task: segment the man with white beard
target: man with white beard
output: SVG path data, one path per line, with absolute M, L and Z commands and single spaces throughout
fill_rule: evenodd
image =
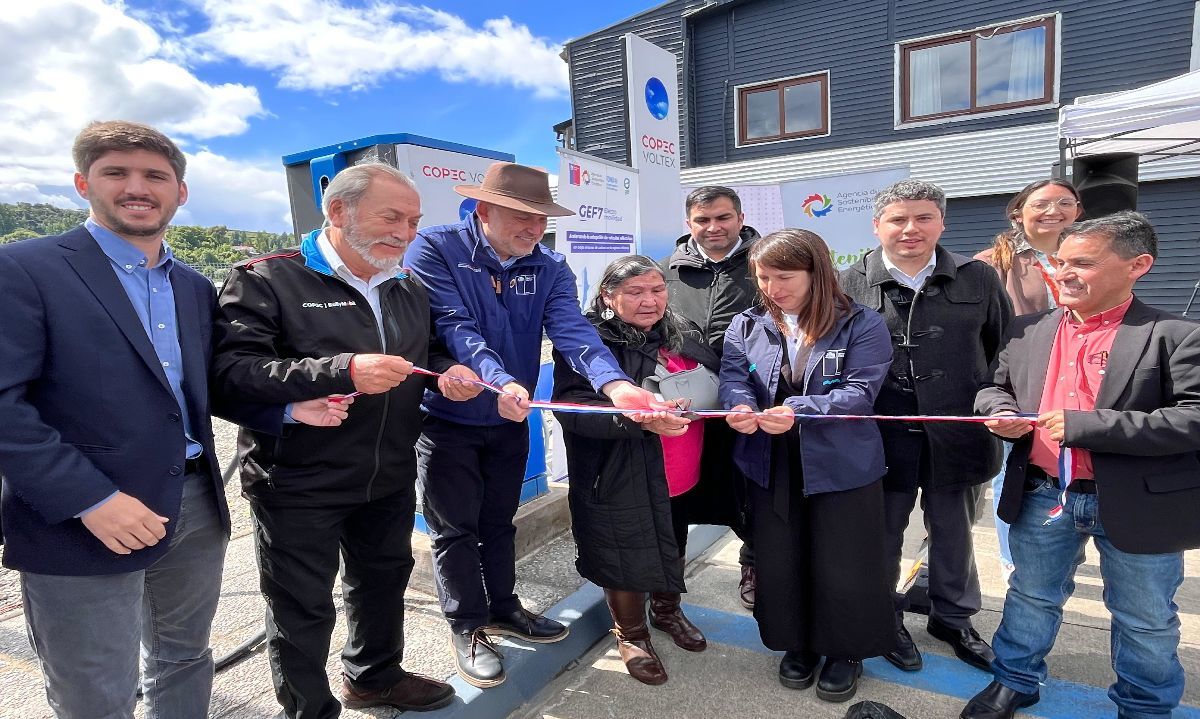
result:
M 413 446 L 421 430 L 420 402 L 427 387 L 457 401 L 473 398 L 480 389 L 451 378 L 478 379 L 474 373 L 431 345 L 429 303 L 424 287 L 400 266 L 421 218 L 420 199 L 411 179 L 387 164 L 369 163 L 342 170 L 328 186 L 323 198 L 324 227 L 307 235 L 298 248 L 248 260 L 234 267 L 221 292 L 213 383 L 234 395 L 284 404 L 325 395 L 358 395 L 345 422 L 318 435 L 299 424 L 287 425 L 281 438 L 243 430 L 239 439 L 241 481 L 252 508 L 262 591 L 266 599 L 268 653 L 277 697 L 287 718 L 324 719 L 339 716 L 341 707 L 331 694 L 325 668 L 336 614 L 331 594 L 341 555 L 348 636 L 342 655 L 341 703 L 353 709 L 386 705 L 402 710 L 429 710 L 450 704 L 454 693 L 450 685 L 402 670 L 404 593 L 414 564 L 411 547 L 415 502 L 416 457 Z M 415 365 L 446 374 L 436 382 L 410 377 Z

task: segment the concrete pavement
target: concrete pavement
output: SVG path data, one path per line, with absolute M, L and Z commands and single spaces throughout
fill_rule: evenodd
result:
M 672 678 L 665 686 L 647 687 L 629 678 L 606 631 L 609 625 L 599 589 L 581 582 L 573 567 L 574 547 L 569 534 L 559 536 L 520 562 L 518 591 L 529 608 L 546 611 L 572 625 L 569 641 L 536 647 L 508 640 L 500 643 L 512 678 L 506 684 L 483 692 L 453 678 L 460 697 L 451 707 L 424 716 L 430 719 L 515 717 L 519 719 L 587 719 L 653 716 L 658 719 L 724 716 L 744 718 L 788 716 L 842 718 L 849 705 L 864 699 L 883 701 L 910 719 L 955 718 L 967 698 L 989 681 L 988 676 L 957 661 L 945 646 L 924 632 L 924 617 L 909 615 L 908 626 L 926 657 L 926 669 L 913 675 L 899 672 L 882 660 L 868 660 L 858 696 L 845 706 L 823 703 L 809 690 L 798 692 L 783 688 L 777 681 L 778 654 L 762 648 L 754 621 L 736 600 L 738 540 L 713 528 L 696 528 L 688 548 L 698 556 L 688 566 L 687 612 L 709 636 L 709 649 L 694 655 L 676 648 L 665 634 L 654 631 L 654 640 Z M 1025 715 L 1071 719 L 1116 715 L 1104 692 L 1112 679 L 1108 656 L 1108 621 L 1094 552 L 1078 574 L 1078 589 L 1070 604 L 1057 647 L 1049 659 L 1052 675 L 1041 702 Z M 262 628 L 262 606 L 250 537 L 242 533 L 230 546 L 214 640 L 217 655 L 227 652 Z M 41 687 L 39 673 L 26 643 L 21 615 L 11 612 L 0 620 L 0 719 L 50 719 Z M 265 657 L 260 649 L 216 677 L 211 717 L 245 719 L 273 718 L 277 710 Z M 453 667 L 447 647 L 449 634 L 434 597 L 413 586 L 406 597 L 406 669 L 436 676 L 451 677 Z M 1183 643 L 1179 652 L 1190 680 L 1178 718 L 1200 719 L 1200 605 L 1200 552 L 1187 555 L 1187 578 L 1176 599 L 1181 608 Z M 1003 594 L 997 564 L 995 535 L 985 519 L 975 530 L 976 553 L 984 586 L 984 609 L 975 622 L 986 639 L 998 623 Z M 337 655 L 346 630 L 339 619 L 328 666 L 332 686 L 337 682 Z M 911 557 L 920 541 L 919 517 L 915 517 L 905 552 Z M 392 717 L 394 710 L 344 711 L 344 716 Z
M 908 614 L 905 622 L 924 655 L 926 668 L 914 674 L 903 673 L 881 659 L 867 660 L 857 696 L 845 704 L 834 705 L 818 700 L 812 690 L 796 691 L 781 687 L 776 676 L 780 654 L 762 647 L 754 620 L 736 599 L 738 541 L 728 534 L 689 567 L 685 612 L 709 637 L 709 649 L 696 655 L 677 648 L 663 632 L 653 631 L 653 641 L 671 678 L 661 687 L 648 687 L 628 678 L 611 639 L 602 640 L 574 669 L 563 674 L 531 704 L 513 716 L 519 719 L 594 719 L 600 717 L 654 717 L 658 719 L 691 719 L 697 717 L 803 717 L 841 719 L 851 705 L 867 699 L 884 703 L 910 719 L 949 719 L 956 718 L 967 700 L 990 681 L 990 676 L 957 660 L 947 646 L 926 634 L 924 616 Z M 1051 675 L 1039 704 L 1018 715 L 1062 719 L 1090 719 L 1116 716 L 1115 708 L 1105 693 L 1114 676 L 1110 667 L 1108 617 L 1102 602 L 1097 555 L 1092 551 L 1077 575 L 1077 593 L 1069 604 L 1057 645 L 1049 660 Z M 1186 580 L 1176 599 L 1181 608 L 1183 642 L 1179 652 L 1189 681 L 1177 719 L 1200 719 L 1200 603 L 1200 552 L 1187 553 Z M 976 618 L 976 628 L 989 640 L 999 621 L 1004 593 L 995 556 L 997 544 L 992 528 L 982 523 L 975 528 L 976 553 L 984 588 L 984 609 Z M 912 556 L 920 539 L 919 531 L 910 530 L 905 554 Z

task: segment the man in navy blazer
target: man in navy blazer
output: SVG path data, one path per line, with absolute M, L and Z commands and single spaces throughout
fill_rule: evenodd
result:
M 213 669 L 208 639 L 220 589 L 221 568 L 230 525 L 214 449 L 207 378 L 215 291 L 210 281 L 175 259 L 161 238 L 179 205 L 186 201 L 185 158 L 172 141 L 152 128 L 126 121 L 89 124 L 74 142 L 75 187 L 92 208 L 85 225 L 62 234 L 0 246 L 0 293 L 7 305 L 0 321 L 0 472 L 5 476 L 0 504 L 5 534 L 3 565 L 21 572 L 23 602 L 31 640 L 43 669 L 49 703 L 58 717 L 132 717 L 135 703 L 142 646 L 147 717 L 206 717 Z M 244 406 L 246 421 L 264 429 L 282 424 L 282 407 Z M 308 406 L 292 411 L 297 420 L 338 422 L 337 413 Z

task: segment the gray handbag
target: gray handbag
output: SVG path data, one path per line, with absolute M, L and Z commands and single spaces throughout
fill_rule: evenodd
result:
M 692 369 L 672 373 L 657 363 L 654 375 L 645 378 L 642 382 L 643 388 L 659 396 L 665 401 L 687 400 L 686 408 L 693 410 L 712 410 L 721 409 L 718 398 L 718 389 L 719 381 L 717 375 L 702 365 Z

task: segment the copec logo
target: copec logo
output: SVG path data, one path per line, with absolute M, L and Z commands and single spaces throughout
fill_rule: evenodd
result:
M 640 139 L 640 143 L 643 148 L 672 155 L 676 154 L 676 147 L 675 143 L 664 139 L 654 137 L 650 135 L 643 135 Z
M 820 218 L 829 214 L 833 208 L 832 199 L 827 195 L 823 195 L 818 193 L 814 193 L 806 198 L 802 204 L 802 208 L 806 216 L 810 218 Z
M 646 82 L 645 89 L 645 96 L 647 107 L 651 115 L 658 120 L 662 120 L 666 118 L 669 112 L 670 106 L 669 96 L 666 88 L 663 82 L 657 77 L 652 77 Z
M 421 174 L 425 177 L 459 182 L 480 183 L 484 173 L 479 171 L 471 171 L 458 168 L 452 168 L 440 166 L 428 165 L 424 165 L 421 169 Z

